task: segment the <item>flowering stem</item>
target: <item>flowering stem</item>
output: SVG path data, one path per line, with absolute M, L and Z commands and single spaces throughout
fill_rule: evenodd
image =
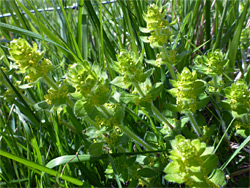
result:
M 155 104 L 151 103 L 151 108 L 154 113 L 154 116 L 157 117 L 158 120 L 162 121 L 168 126 L 172 129 L 174 129 L 174 128 L 171 124 L 159 111 L 154 105 Z
M 189 112 L 186 113 L 186 114 L 189 118 L 192 126 L 195 132 L 198 136 L 199 137 L 203 136 L 202 135 L 202 132 L 199 127 L 198 123 L 197 123 L 193 113 L 189 111 Z
M 177 80 L 177 78 L 173 69 L 173 68 L 170 63 L 167 63 L 167 66 L 169 71 L 172 78 L 172 79 Z M 166 46 L 164 43 L 162 50 L 164 55 L 164 59 L 167 59 L 167 55 L 168 57 L 166 50 Z
M 133 132 L 127 127 L 122 125 L 118 125 L 119 128 L 131 138 L 144 147 L 148 150 L 154 150 L 154 148 L 153 148 L 147 143 Z
M 47 74 L 42 77 L 46 83 L 47 84 L 51 87 L 56 90 L 59 88 L 57 84 L 56 84 L 54 80 L 52 80 Z
M 162 112 L 158 112 L 160 111 L 155 107 L 153 103 L 151 103 L 151 108 L 154 113 L 154 115 L 161 123 L 162 121 L 172 129 L 174 128 L 171 124 L 161 113 Z M 133 83 L 134 86 L 138 91 L 141 96 L 145 96 L 145 95 L 141 89 L 138 83 Z
M 145 97 L 145 95 L 138 83 L 135 83 L 134 81 L 133 85 L 137 90 L 140 96 Z
M 83 117 L 85 118 L 83 119 L 92 125 L 97 129 L 99 130 L 100 129 L 96 122 L 92 120 L 89 116 L 85 116 L 87 117 Z
M 117 126 L 126 134 L 131 138 L 144 147 L 148 150 L 154 150 L 153 148 L 142 139 L 128 128 L 128 127 L 118 124 Z M 112 116 L 111 115 L 108 111 L 105 106 L 101 105 L 100 106 L 100 107 L 103 111 L 104 113 L 108 118 Z

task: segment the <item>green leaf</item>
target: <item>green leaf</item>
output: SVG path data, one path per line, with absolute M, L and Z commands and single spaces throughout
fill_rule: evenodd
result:
M 224 173 L 221 169 L 217 169 L 214 171 L 213 172 L 209 178 L 210 180 L 211 181 L 217 185 L 222 186 L 224 185 L 225 181 L 225 177 Z
M 179 92 L 177 88 L 173 88 L 167 91 L 173 96 L 176 97 L 178 93 Z
M 218 157 L 215 155 L 210 155 L 204 162 L 202 165 L 203 171 L 204 169 L 204 174 L 207 175 L 213 171 L 213 169 L 215 169 L 218 163 Z
M 249 131 L 247 135 L 246 133 L 246 130 L 242 129 L 238 129 L 237 131 L 236 129 L 236 134 L 242 136 L 244 138 L 248 137 L 246 136 L 249 135 Z
M 231 107 L 229 103 L 225 100 L 223 100 L 217 104 L 219 105 L 217 106 L 224 108 L 226 110 L 231 111 Z
M 238 46 L 240 41 L 240 37 L 244 22 L 246 18 L 246 16 L 248 12 L 249 5 L 249 1 L 246 1 L 246 4 L 244 5 L 244 9 L 242 13 L 238 22 L 237 27 L 235 31 L 233 39 L 229 47 L 228 57 L 229 61 L 229 64 L 230 68 L 234 68 L 235 66 L 235 61 L 238 49 Z
M 172 103 L 168 103 L 164 105 L 167 107 L 165 108 L 173 112 L 178 112 L 177 105 L 171 104 Z
M 142 169 L 138 171 L 137 170 L 138 175 L 142 176 L 143 177 L 148 177 L 148 178 L 152 177 L 156 175 L 156 172 L 153 170 L 149 168 L 144 168 Z
M 141 41 L 147 43 L 149 43 L 150 42 L 147 36 L 140 36 Z
M 150 33 L 150 29 L 149 31 L 148 29 L 143 27 L 139 27 L 139 30 L 143 33 Z
M 50 105 L 46 102 L 44 101 L 42 101 L 37 103 L 33 106 L 37 109 L 50 109 Z
M 46 167 L 33 162 L 22 158 L 17 156 L 4 151 L 0 150 L 0 156 L 3 156 L 13 160 L 22 164 L 28 167 L 29 168 L 34 169 L 39 171 L 44 172 L 50 175 L 54 176 L 58 176 L 58 172 L 49 168 Z M 79 186 L 83 185 L 83 182 L 77 179 L 66 175 L 61 175 L 60 178 L 67 181 Z
M 143 73 L 143 74 L 140 79 L 141 79 L 142 82 L 144 82 L 147 78 L 153 74 L 154 70 L 153 68 L 151 69 L 150 69 Z
M 201 109 L 207 105 L 209 101 L 209 97 L 206 97 L 201 100 L 197 102 L 197 109 Z
M 164 170 L 165 173 L 170 174 L 174 174 L 182 172 L 180 170 L 180 166 L 178 162 L 174 161 L 172 162 L 170 162 L 166 167 Z
M 197 96 L 205 91 L 205 82 L 201 80 L 196 80 L 194 83 L 194 89 L 195 87 L 194 92 L 196 95 Z
M 125 84 L 124 81 L 124 77 L 122 76 L 118 76 L 110 82 L 111 84 L 121 88 L 123 89 L 127 89 L 130 85 L 131 84 Z
M 154 66 L 159 66 L 156 64 L 156 60 L 151 60 L 145 59 L 146 63 L 150 64 Z
M 152 132 L 147 131 L 144 137 L 144 139 L 147 143 L 154 144 L 154 145 L 157 144 L 157 136 Z
M 89 115 L 90 116 L 94 110 L 95 109 L 93 105 L 88 102 L 88 101 L 79 100 L 75 103 L 74 108 L 74 113 L 75 113 L 77 117 L 83 117 L 87 115 Z
M 181 175 L 179 174 L 168 174 L 164 177 L 167 181 L 172 182 L 173 182 L 181 184 L 185 182 L 185 181 Z
M 127 92 L 122 92 L 120 98 L 120 100 L 124 102 L 126 104 L 131 103 L 135 103 L 135 101 L 139 101 L 139 96 L 133 94 L 125 93 Z
M 94 143 L 90 145 L 89 148 L 89 152 L 91 156 L 98 156 L 102 155 L 103 151 L 103 143 Z
M 163 83 L 161 82 L 159 82 L 155 84 L 152 88 L 147 94 L 147 96 L 150 95 L 153 101 L 154 99 L 155 101 L 156 96 L 157 98 L 161 92 L 163 88 Z

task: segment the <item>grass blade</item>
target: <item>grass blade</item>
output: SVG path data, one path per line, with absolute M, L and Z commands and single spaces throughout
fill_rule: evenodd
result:
M 43 166 L 33 162 L 27 160 L 11 154 L 7 152 L 0 150 L 0 155 L 4 157 L 6 157 L 22 164 L 23 164 L 29 168 L 44 172 L 50 175 L 54 176 L 58 176 L 58 172 L 49 168 Z M 74 184 L 79 186 L 83 185 L 83 182 L 77 179 L 66 175 L 62 175 L 61 178 L 62 179 L 70 182 Z
M 221 167 L 220 169 L 224 170 L 227 166 L 233 159 L 240 151 L 250 140 L 250 136 L 248 136 L 244 141 L 232 155 Z

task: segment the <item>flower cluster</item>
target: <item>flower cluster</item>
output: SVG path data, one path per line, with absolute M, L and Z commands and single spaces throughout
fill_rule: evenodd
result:
M 97 73 L 101 74 L 99 68 L 99 66 L 90 67 L 88 63 L 89 62 L 85 62 L 81 64 L 76 63 L 70 66 L 68 71 L 67 78 L 68 82 L 75 88 L 75 92 L 71 94 L 76 100 L 83 100 L 88 101 L 88 103 L 92 105 L 92 106 L 104 104 L 107 100 L 109 96 L 110 92 L 109 86 L 104 77 L 102 77 Z
M 228 62 L 228 60 L 224 60 L 224 56 L 220 50 L 217 50 L 213 52 L 208 52 L 207 55 L 199 56 L 196 57 L 194 61 L 195 65 L 194 68 L 198 70 L 204 74 L 211 76 L 221 75 L 225 70 L 225 67 Z
M 248 90 L 248 87 L 244 80 L 240 79 L 236 82 L 238 83 L 231 84 L 233 85 L 224 89 L 226 99 L 225 102 L 227 102 L 230 106 L 232 111 L 234 111 L 240 114 L 246 113 L 250 111 L 250 90 Z
M 153 4 L 148 7 L 147 15 L 144 15 L 144 18 L 147 23 L 147 30 L 151 33 L 151 37 L 150 35 L 149 39 L 151 46 L 155 47 L 156 46 L 161 46 L 167 42 L 171 35 L 171 32 L 168 27 L 169 27 L 170 24 L 169 23 L 165 18 L 166 10 L 162 12 L 162 8 L 159 9 L 157 5 L 155 4 Z
M 169 157 L 172 161 L 166 167 L 163 172 L 167 173 L 165 179 L 170 182 L 175 182 L 180 184 L 184 183 L 190 187 L 219 187 L 208 178 L 208 174 L 216 167 L 218 160 L 216 156 L 212 155 L 213 149 L 212 147 L 206 147 L 206 144 L 198 139 L 193 140 L 187 139 L 181 135 L 177 135 L 175 139 L 171 141 L 171 145 L 173 149 L 170 151 L 170 155 Z M 215 160 L 208 160 L 213 158 Z
M 247 50 L 247 49 L 250 45 L 250 29 L 248 28 L 244 28 L 241 33 L 240 39 L 241 45 L 241 49 L 243 49 Z
M 170 81 L 174 88 L 170 90 L 169 89 L 170 95 L 171 94 L 176 97 L 177 108 L 179 112 L 185 111 L 189 111 L 193 112 L 196 111 L 197 107 L 197 98 L 204 90 L 204 82 L 200 80 L 197 80 L 197 76 L 196 71 L 195 71 L 191 73 L 189 69 L 185 67 L 182 72 L 181 74 L 177 74 L 178 81 L 172 80 Z
M 68 87 L 64 85 L 60 87 L 56 90 L 52 88 L 51 88 L 48 90 L 48 94 L 44 96 L 46 102 L 50 105 L 52 105 L 57 106 L 65 103 L 67 99 L 68 89 Z
M 140 60 L 137 60 L 134 53 L 129 52 L 126 50 L 122 50 L 118 56 L 117 54 L 117 58 L 118 62 L 115 62 L 114 67 L 115 70 L 123 76 L 124 80 L 124 82 L 138 82 L 136 83 L 144 82 L 146 78 L 143 75 L 143 68 L 141 63 Z
M 235 126 L 236 130 L 241 129 L 249 129 L 249 124 L 245 123 L 244 123 L 241 121 L 240 120 L 236 120 L 234 123 L 234 128 Z
M 37 49 L 37 44 L 35 43 L 34 42 L 32 48 L 27 41 L 23 39 L 14 39 L 14 40 L 10 42 L 9 48 L 9 52 L 11 56 L 10 59 L 14 61 L 15 61 L 16 64 L 18 69 L 19 69 L 19 73 L 27 73 L 26 79 L 30 82 L 34 82 L 35 81 L 39 78 L 47 74 L 47 72 L 51 70 L 52 68 L 52 63 L 47 59 L 43 59 L 44 52 L 45 51 L 41 52 Z
M 167 52 L 167 55 L 164 54 L 166 53 L 161 52 L 157 54 L 156 59 L 155 65 L 158 67 L 162 67 L 160 66 L 169 64 L 172 65 L 176 63 L 176 58 L 177 54 L 175 50 L 171 50 Z M 162 49 L 165 50 L 167 49 Z

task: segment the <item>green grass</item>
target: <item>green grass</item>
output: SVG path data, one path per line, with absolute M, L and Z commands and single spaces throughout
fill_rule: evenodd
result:
M 206 176 L 222 187 L 249 187 L 249 141 L 250 107 L 242 107 L 250 98 L 250 61 L 249 48 L 250 6 L 248 0 L 225 1 L 173 0 L 142 1 L 122 0 L 106 3 L 96 0 L 81 0 L 77 1 L 55 0 L 37 1 L 39 0 L 13 1 L 1 0 L 0 5 L 1 14 L 11 13 L 10 17 L 0 17 L 0 187 L 77 187 L 136 187 L 140 186 L 153 187 L 185 187 L 185 184 L 165 179 L 165 169 L 171 162 L 169 157 L 173 142 L 177 135 L 182 135 L 187 139 L 198 139 L 215 148 L 210 157 L 201 164 L 214 166 Z M 27 40 L 29 44 L 37 43 L 39 51 L 45 50 L 44 58 L 51 60 L 53 69 L 31 84 L 25 78 L 30 72 L 19 73 L 15 61 L 11 58 L 10 41 L 19 38 Z M 147 30 L 148 25 L 145 19 L 149 5 L 154 2 L 166 12 L 164 19 L 174 23 L 168 28 L 172 34 L 165 43 L 159 47 L 155 47 L 144 41 L 153 34 Z M 197 96 L 197 109 L 189 111 L 181 111 L 176 99 L 180 91 L 173 80 L 180 81 L 180 74 L 186 66 L 192 71 L 196 70 L 199 81 L 195 81 L 199 87 L 194 91 L 195 85 L 186 89 L 193 92 L 190 97 Z M 91 91 L 99 103 L 95 103 L 89 96 L 78 99 L 71 95 L 76 89 L 70 80 L 70 71 L 75 63 L 82 66 L 75 74 L 84 68 L 89 79 L 98 80 L 98 84 Z M 211 71 L 204 73 L 208 68 L 197 64 L 197 56 L 206 55 L 217 50 L 224 54 L 223 60 L 229 61 L 223 68 L 223 73 L 214 75 Z M 240 78 L 244 80 L 247 90 L 243 96 L 247 97 L 236 104 L 240 106 L 237 112 L 225 100 L 230 98 L 225 88 L 232 86 Z M 67 86 L 67 95 L 64 99 L 52 100 L 52 106 L 45 101 L 50 88 L 57 91 L 62 85 Z M 126 59 L 121 60 L 120 52 L 128 50 L 133 58 L 140 62 L 131 68 Z M 160 67 L 156 60 L 161 51 L 163 55 Z M 242 88 L 230 96 L 236 97 L 244 90 Z M 37 11 L 49 7 L 55 7 L 53 11 Z M 79 6 L 75 9 L 67 8 L 77 2 Z M 139 82 L 133 75 L 138 75 L 143 81 Z M 188 108 L 192 108 L 192 103 L 188 102 Z M 177 55 L 171 59 L 172 52 Z M 189 97 L 181 96 L 183 101 Z M 101 85 L 103 90 L 98 93 Z M 244 39 L 243 32 L 247 33 Z M 216 92 L 210 89 L 216 88 Z

